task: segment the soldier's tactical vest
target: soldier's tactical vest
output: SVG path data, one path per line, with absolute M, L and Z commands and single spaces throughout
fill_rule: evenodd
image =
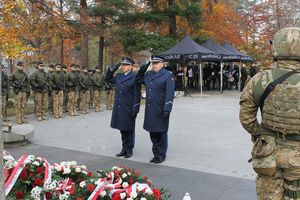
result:
M 300 74 L 296 73 L 288 78 L 280 84 L 278 84 L 272 92 L 268 96 L 265 100 L 262 115 L 262 127 L 273 131 L 285 134 L 300 134 Z M 279 77 L 288 72 L 288 70 L 280 69 L 273 69 L 264 71 L 262 77 L 255 87 L 253 93 L 256 104 L 259 106 L 259 100 L 268 84 Z

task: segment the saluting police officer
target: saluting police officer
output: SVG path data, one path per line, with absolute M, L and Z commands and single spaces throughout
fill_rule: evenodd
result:
M 38 121 L 47 120 L 48 120 L 47 116 L 48 106 L 48 96 L 50 80 L 49 75 L 44 70 L 44 65 L 42 62 L 38 62 L 36 68 L 37 68 L 35 72 L 30 76 L 30 81 L 33 92 L 34 90 L 35 109 L 35 113 Z
M 25 119 L 24 110 L 25 112 L 26 102 L 27 100 L 26 93 L 29 87 L 29 79 L 27 75 L 24 71 L 24 63 L 21 61 L 20 60 L 17 64 L 17 70 L 11 75 L 10 80 L 12 84 L 14 93 L 15 93 L 15 108 L 16 120 L 17 124 L 27 123 L 29 122 Z
M 174 79 L 172 73 L 164 68 L 164 58 L 157 56 L 151 56 L 152 70 L 146 72 L 148 67 L 151 64 L 149 63 L 141 67 L 136 77 L 136 84 L 144 84 L 146 87 L 146 103 L 145 108 L 144 129 L 150 133 L 150 137 L 153 144 L 152 149 L 154 156 L 150 161 L 150 163 L 161 163 L 166 159 L 166 155 L 168 146 L 168 135 L 167 135 L 169 123 L 169 116 L 172 109 L 175 87 Z
M 139 93 L 139 92 L 135 84 L 135 74 L 133 71 L 133 67 L 134 61 L 131 59 L 126 57 L 123 58 L 121 63 L 108 70 L 105 78 L 107 82 L 115 84 L 115 98 L 112 115 L 111 122 L 111 127 L 115 128 L 120 130 L 122 138 L 122 149 L 120 153 L 116 154 L 117 158 L 118 157 L 124 156 L 124 158 L 129 158 L 133 155 L 133 151 L 135 139 L 135 121 L 137 114 L 139 110 L 139 98 L 135 95 Z M 121 65 L 121 72 L 114 76 L 114 74 Z

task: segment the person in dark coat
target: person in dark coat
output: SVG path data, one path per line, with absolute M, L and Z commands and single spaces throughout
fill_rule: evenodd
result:
M 115 97 L 111 121 L 111 127 L 120 130 L 121 134 L 122 144 L 122 149 L 120 153 L 116 154 L 117 158 L 118 157 L 124 156 L 124 158 L 129 158 L 133 155 L 133 151 L 135 139 L 135 120 L 139 111 L 139 103 L 140 97 L 136 96 L 140 93 L 135 83 L 135 74 L 133 71 L 133 66 L 134 62 L 132 59 L 125 57 L 120 64 L 116 65 L 107 72 L 105 79 L 107 82 L 115 85 Z M 114 73 L 120 68 L 121 72 L 114 76 Z
M 251 78 L 257 74 L 258 72 L 258 70 L 255 64 L 253 64 L 250 69 L 250 74 Z
M 168 145 L 168 135 L 167 135 L 169 124 L 169 117 L 172 110 L 174 95 L 175 85 L 173 76 L 172 72 L 168 71 L 164 68 L 164 58 L 157 56 L 152 56 L 151 59 L 152 67 L 151 71 L 146 72 L 150 62 L 147 64 L 141 67 L 136 76 L 136 84 L 144 84 L 146 87 L 146 95 L 144 124 L 143 128 L 150 133 L 150 137 L 153 144 L 152 149 L 154 156 L 150 161 L 150 163 L 159 163 L 163 162 L 166 158 L 167 151 Z
M 241 84 L 240 91 L 242 91 L 244 87 L 247 80 L 247 75 L 248 77 L 247 72 L 245 65 L 243 64 L 241 68 Z

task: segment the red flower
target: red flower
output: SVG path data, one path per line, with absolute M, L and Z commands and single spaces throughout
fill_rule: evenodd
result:
M 88 184 L 87 189 L 89 190 L 87 191 L 93 192 L 93 191 L 95 187 L 93 184 Z
M 35 179 L 34 184 L 36 186 L 42 186 L 42 184 L 43 184 L 41 179 L 40 178 L 36 178 L 38 179 Z
M 75 200 L 84 200 L 80 197 L 79 197 Z
M 116 175 L 120 175 L 120 171 L 118 170 L 114 170 L 114 172 Z
M 24 193 L 20 191 L 21 192 L 17 192 L 16 194 L 16 198 L 19 199 L 23 199 L 24 197 Z
M 51 199 L 52 195 L 50 192 L 47 192 L 45 193 L 46 199 Z
M 115 192 L 112 197 L 112 200 L 121 200 L 120 193 L 119 192 Z
M 27 175 L 27 173 L 25 169 L 23 169 L 20 175 L 21 180 L 22 179 L 26 179 Z
M 87 175 L 90 177 L 94 174 L 90 171 L 89 170 Z
M 129 180 L 129 184 L 131 185 L 135 182 L 134 181 L 131 177 Z
M 143 177 L 144 180 L 148 180 L 148 177 L 146 176 Z
M 41 167 L 37 167 L 36 169 L 36 173 L 39 174 L 43 172 L 43 169 Z
M 32 177 L 35 175 L 32 173 L 30 173 L 29 176 Z
M 160 190 L 156 188 L 153 188 L 152 190 L 154 195 L 157 200 L 160 200 L 161 196 Z

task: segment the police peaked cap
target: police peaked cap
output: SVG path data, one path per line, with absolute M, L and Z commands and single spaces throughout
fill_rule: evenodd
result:
M 156 55 L 152 55 L 151 57 L 151 61 L 152 63 L 155 62 L 165 62 L 164 58 Z
M 125 58 L 122 58 L 122 60 L 121 64 L 129 65 L 133 65 L 135 62 L 131 59 L 127 57 L 123 57 Z
M 52 63 L 50 66 L 49 64 L 49 68 L 54 69 L 55 69 L 55 67 Z

